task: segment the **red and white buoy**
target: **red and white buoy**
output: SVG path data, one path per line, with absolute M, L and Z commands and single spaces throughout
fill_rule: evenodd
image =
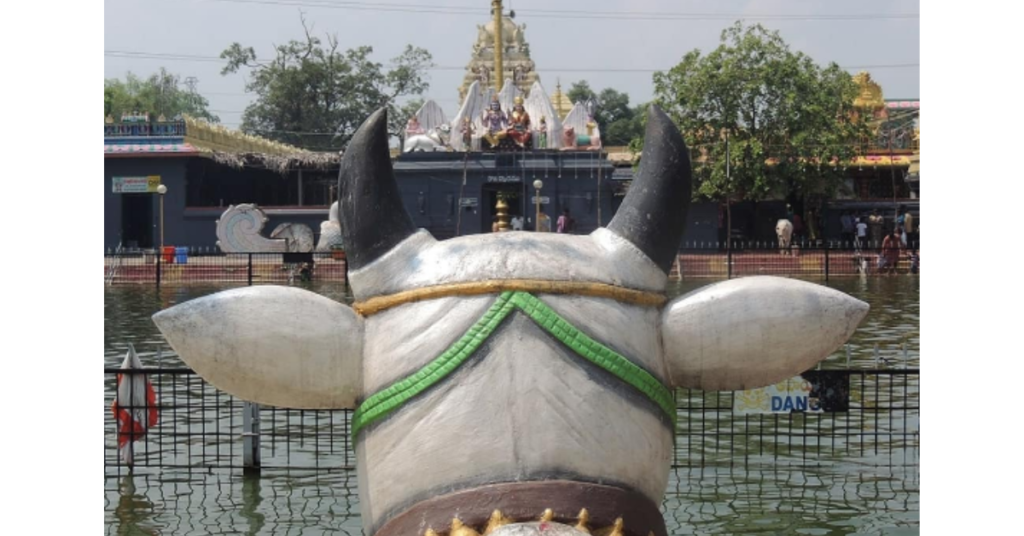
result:
M 158 423 L 158 411 L 156 407 L 156 395 L 151 383 L 145 373 L 135 373 L 117 375 L 117 390 L 115 399 L 112 405 L 112 410 L 118 425 L 118 449 L 120 457 L 130 468 L 133 464 L 133 443 L 143 438 L 149 429 Z M 130 342 L 129 349 L 121 367 L 124 370 L 142 370 L 143 366 Z

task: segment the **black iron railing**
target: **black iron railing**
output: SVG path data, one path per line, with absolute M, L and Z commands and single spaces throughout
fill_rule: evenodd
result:
M 839 459 L 860 464 L 891 466 L 917 466 L 919 453 L 919 400 L 920 374 L 918 369 L 837 370 L 828 373 L 847 386 L 836 403 L 847 407 L 825 413 L 795 411 L 784 413 L 749 413 L 738 410 L 736 397 L 752 392 L 708 392 L 680 388 L 676 393 L 678 418 L 673 466 L 686 467 L 819 463 Z M 215 389 L 188 368 L 155 368 L 132 371 L 105 368 L 105 445 L 104 464 L 108 472 L 118 473 L 129 470 L 118 450 L 118 438 L 121 432 L 111 410 L 119 374 L 146 374 L 156 394 L 157 424 L 133 442 L 132 467 L 185 468 L 192 470 L 278 468 L 332 471 L 353 469 L 355 465 L 351 440 L 351 410 L 301 410 L 253 406 Z

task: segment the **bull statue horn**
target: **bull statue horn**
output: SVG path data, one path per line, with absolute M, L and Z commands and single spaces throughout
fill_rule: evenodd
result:
M 623 202 L 607 228 L 633 244 L 664 271 L 669 272 L 683 235 L 691 196 L 691 167 L 688 149 L 678 129 L 667 115 L 657 105 L 651 105 L 648 115 L 643 152 L 638 172 Z
M 402 202 L 393 172 L 388 141 L 386 108 L 381 108 L 370 116 L 358 129 L 346 149 L 340 165 L 339 184 L 340 223 L 348 261 L 352 269 L 358 269 L 369 264 L 417 230 Z

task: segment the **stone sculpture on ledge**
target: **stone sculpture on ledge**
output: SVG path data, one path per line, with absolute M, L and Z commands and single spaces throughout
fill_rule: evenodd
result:
M 339 206 L 338 202 L 334 202 L 329 209 L 329 220 L 321 223 L 321 229 L 320 238 L 315 251 L 320 252 L 329 252 L 335 249 L 343 246 L 339 216 L 338 217 Z
M 660 506 L 668 481 L 677 416 L 672 389 L 741 390 L 770 385 L 814 367 L 847 339 L 867 313 L 868 305 L 837 291 L 801 281 L 769 277 L 742 278 L 705 287 L 670 301 L 665 296 L 667 276 L 681 241 L 691 196 L 691 168 L 682 136 L 663 112 L 653 106 L 648 117 L 644 157 L 633 185 L 610 224 L 586 236 L 544 233 L 489 233 L 440 241 L 414 226 L 402 203 L 391 168 L 385 110 L 376 111 L 359 129 L 342 158 L 340 177 L 340 217 L 355 301 L 351 307 L 302 289 L 268 286 L 237 289 L 189 301 L 156 314 L 154 321 L 181 358 L 213 385 L 242 399 L 287 408 L 351 408 L 362 518 L 366 535 L 508 536 L 533 534 L 667 536 Z
M 217 246 L 226 253 L 287 252 L 287 242 L 283 239 L 273 239 L 262 236 L 261 232 L 268 219 L 262 210 L 255 204 L 230 205 L 216 222 Z

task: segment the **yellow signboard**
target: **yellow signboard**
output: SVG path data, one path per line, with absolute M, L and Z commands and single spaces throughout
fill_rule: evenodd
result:
M 155 175 L 150 176 L 138 177 L 112 177 L 112 183 L 113 193 L 121 194 L 126 193 L 157 193 L 157 189 L 161 183 L 161 176 Z

